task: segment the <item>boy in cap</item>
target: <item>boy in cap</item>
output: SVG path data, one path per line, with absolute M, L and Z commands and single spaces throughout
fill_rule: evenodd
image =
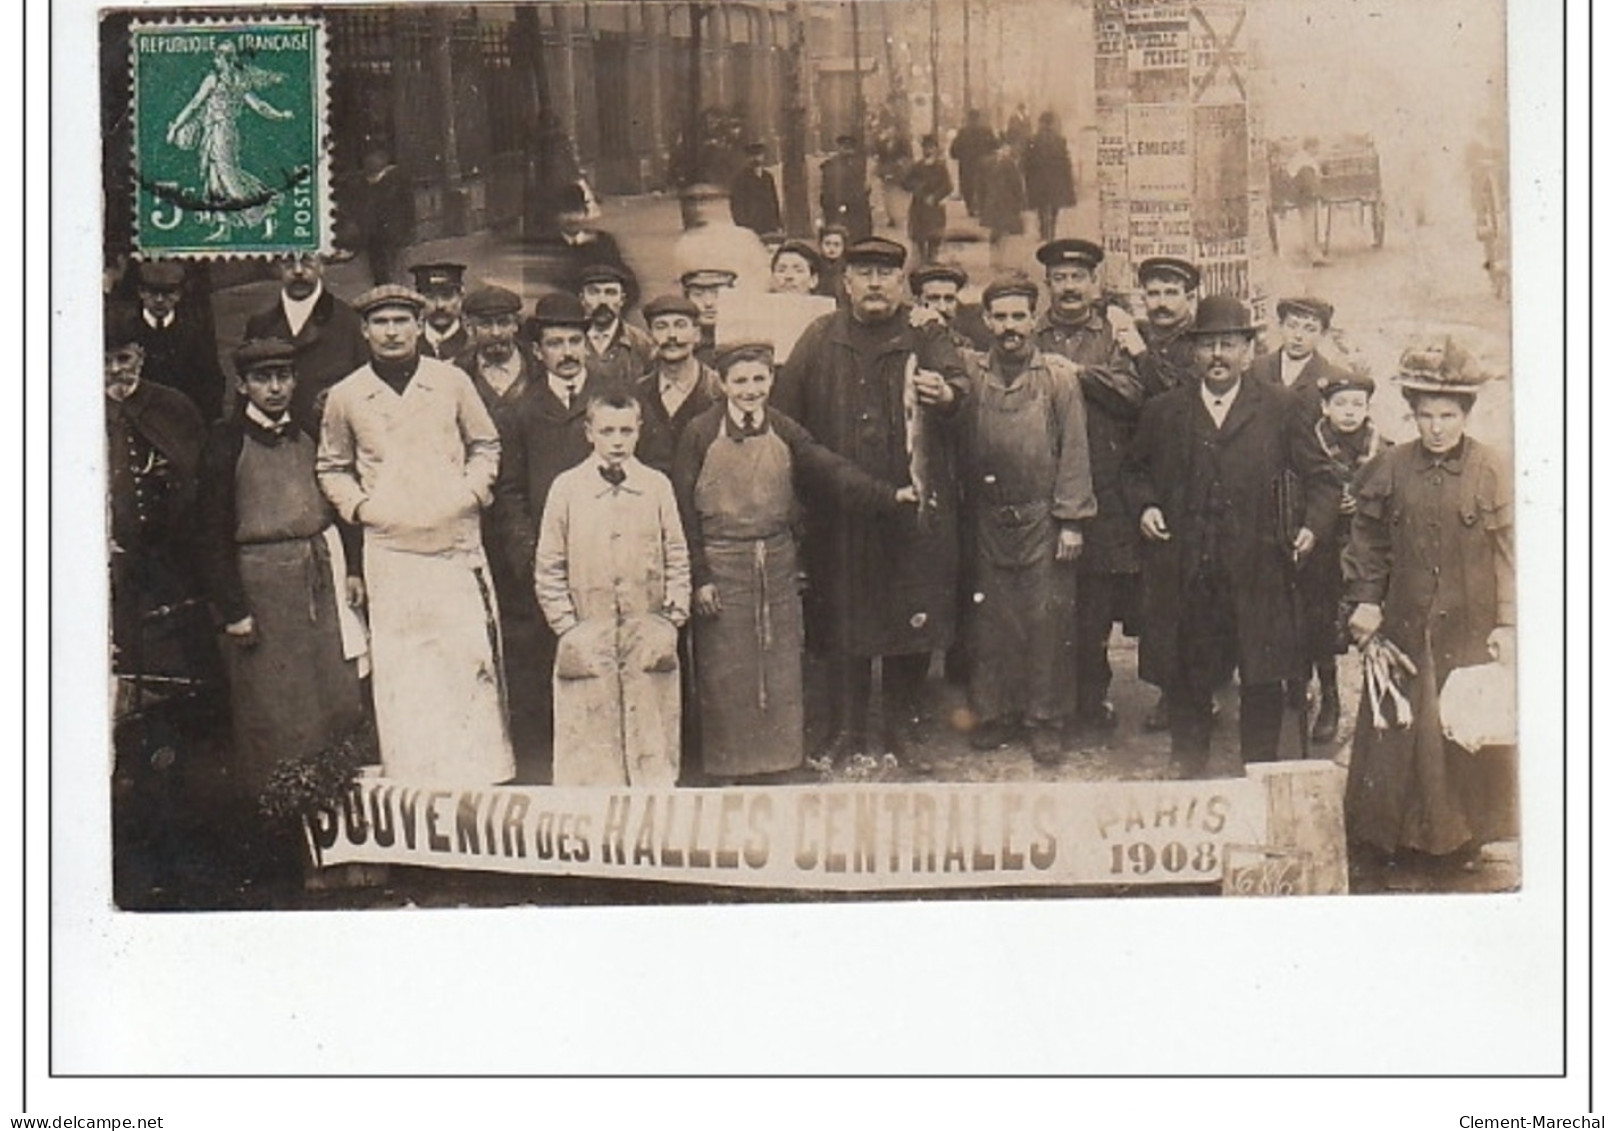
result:
M 1316 350 L 1320 340 L 1330 329 L 1334 312 L 1332 305 L 1322 300 L 1308 297 L 1282 298 L 1277 304 L 1276 311 L 1283 340 L 1281 348 L 1258 357 L 1252 364 L 1251 372 L 1254 377 L 1290 390 L 1296 395 L 1298 409 L 1310 426 L 1317 418 L 1321 405 L 1319 391 L 1323 386 L 1349 376 L 1349 372 L 1329 361 Z
M 770 292 L 777 293 L 811 295 L 817 291 L 822 260 L 816 248 L 804 240 L 787 239 L 775 250 L 771 259 L 771 277 Z
M 343 519 L 363 528 L 365 580 L 371 611 L 374 700 L 382 764 L 388 775 L 422 783 L 475 786 L 510 780 L 514 766 L 506 718 L 497 604 L 482 543 L 481 511 L 490 502 L 502 447 L 495 424 L 464 370 L 419 354 L 423 298 L 405 286 L 386 285 L 371 289 L 356 300 L 371 361 L 332 388 L 324 414 L 316 465 L 320 486 Z
M 199 472 L 197 536 L 199 569 L 223 635 L 233 729 L 231 773 L 246 808 L 257 798 L 279 761 L 314 755 L 353 732 L 364 720 L 360 665 L 367 649 L 364 629 L 354 612 L 364 601 L 358 530 L 340 523 L 316 481 L 316 443 L 292 422 L 290 407 L 296 382 L 295 349 L 289 341 L 271 339 L 245 342 L 232 356 L 244 412 L 215 426 L 203 449 Z M 266 828 L 263 845 L 283 867 L 295 867 L 297 844 L 283 831 L 273 839 Z
M 1294 600 L 1296 568 L 1333 532 L 1340 494 L 1315 439 L 1297 417 L 1287 393 L 1245 375 L 1257 329 L 1237 297 L 1219 294 L 1201 301 L 1191 332 L 1199 381 L 1148 400 L 1122 467 L 1123 489 L 1146 543 L 1143 559 L 1143 621 L 1139 659 L 1141 677 L 1161 687 L 1169 716 L 1172 760 L 1181 777 L 1202 776 L 1209 760 L 1213 692 L 1238 672 L 1240 679 L 1240 750 L 1244 762 L 1276 760 L 1283 717 L 1283 684 L 1301 669 L 1306 658 Z M 1288 474 L 1300 483 L 1303 502 L 1299 528 L 1290 533 L 1291 517 L 1277 513 L 1275 488 Z
M 1336 656 L 1346 650 L 1339 615 L 1344 586 L 1341 561 L 1357 502 L 1349 489 L 1358 472 L 1387 445 L 1369 418 L 1369 406 L 1376 384 L 1370 376 L 1341 369 L 1331 374 L 1315 392 L 1322 404 L 1321 415 L 1312 422 L 1312 431 L 1341 490 L 1340 515 L 1332 540 L 1318 548 L 1301 569 L 1300 580 L 1303 609 L 1306 617 L 1309 669 L 1300 684 L 1303 690 L 1315 669 L 1320 687 L 1319 709 L 1310 736 L 1314 743 L 1331 743 L 1337 736 L 1340 714 Z
M 679 627 L 688 619 L 691 593 L 688 551 L 669 479 L 634 458 L 641 406 L 630 394 L 610 391 L 589 400 L 585 428 L 593 452 L 581 463 L 557 477 L 546 500 L 535 554 L 534 583 L 538 604 L 558 640 L 554 673 L 554 784 L 565 786 L 620 786 L 673 787 L 680 765 Z
M 297 350 L 296 364 L 299 378 L 294 393 L 292 412 L 298 425 L 317 438 L 326 393 L 333 385 L 368 362 L 370 356 L 356 311 L 325 289 L 323 282 L 324 264 L 318 255 L 288 256 L 277 263 L 282 288 L 274 306 L 248 317 L 244 334 L 245 340 L 275 339 L 290 340 Z
M 642 427 L 636 454 L 645 465 L 670 475 L 679 438 L 686 426 L 713 405 L 718 394 L 718 372 L 695 356 L 700 340 L 700 313 L 695 303 L 680 295 L 661 295 L 647 304 L 644 311 L 655 347 L 655 355 L 635 388 L 642 406 Z
M 468 336 L 462 324 L 465 266 L 457 263 L 428 263 L 414 265 L 409 268 L 417 292 L 426 300 L 421 347 L 421 355 L 453 362 L 468 345 Z
M 746 162 L 733 179 L 730 190 L 730 205 L 732 218 L 736 225 L 750 229 L 762 236 L 783 228 L 776 182 L 766 166 L 766 147 L 761 141 L 753 141 L 745 146 Z
M 1057 764 L 1062 747 L 1062 729 L 1077 708 L 1075 635 L 1076 565 L 1085 551 L 1084 527 L 1099 513 L 1089 469 L 1089 442 L 1078 368 L 1064 357 L 1037 349 L 1034 332 L 1038 287 L 1028 278 L 990 283 L 983 295 L 984 314 L 996 338 L 992 351 L 971 368 L 972 396 L 960 429 L 967 517 L 972 526 L 974 600 L 969 623 L 971 709 L 980 722 L 970 738 L 976 749 L 991 750 L 1029 728 L 1032 755 L 1039 764 Z
M 587 354 L 586 365 L 591 376 L 604 384 L 621 389 L 631 389 L 650 360 L 654 348 L 648 334 L 625 321 L 628 275 L 612 264 L 595 264 L 584 268 L 580 276 L 579 296 L 590 322 L 586 332 Z
M 146 379 L 181 391 L 194 403 L 205 421 L 216 421 L 223 412 L 224 381 L 211 324 L 211 318 L 185 299 L 186 271 L 183 265 L 173 260 L 149 260 L 138 263 L 136 277 L 140 318 L 135 327 L 144 356 L 141 374 Z

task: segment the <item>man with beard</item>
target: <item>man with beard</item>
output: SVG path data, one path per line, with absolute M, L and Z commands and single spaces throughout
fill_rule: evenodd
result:
M 808 327 L 781 371 L 775 403 L 820 442 L 877 478 L 890 483 L 912 482 L 921 491 L 918 512 L 885 517 L 824 508 L 810 511 L 804 550 L 809 580 L 809 620 L 818 633 L 813 645 L 830 657 L 835 735 L 829 752 L 832 759 L 863 750 L 872 684 L 872 660 L 882 660 L 883 747 L 923 774 L 928 768 L 910 749 L 930 652 L 950 646 L 955 628 L 957 544 L 951 422 L 969 396 L 969 377 L 939 318 L 929 312 L 912 313 L 902 301 L 905 248 L 891 241 L 874 237 L 853 245 L 846 254 L 848 307 L 823 316 Z
M 421 342 L 421 355 L 453 362 L 467 347 L 470 341 L 462 323 L 462 310 L 464 294 L 464 265 L 456 263 L 413 264 L 409 269 L 414 278 L 415 288 L 426 301 Z
M 297 352 L 295 364 L 298 375 L 291 408 L 296 424 L 317 438 L 326 393 L 333 385 L 368 362 L 370 356 L 356 311 L 323 287 L 323 263 L 317 255 L 292 256 L 278 262 L 281 290 L 276 305 L 247 318 L 244 340 L 278 339 L 291 341 Z
M 1283 682 L 1299 674 L 1305 658 L 1294 602 L 1283 598 L 1294 589 L 1296 569 L 1333 529 L 1340 494 L 1323 452 L 1296 414 L 1289 393 L 1246 376 L 1256 331 L 1243 304 L 1234 296 L 1218 295 L 1202 301 L 1191 329 L 1199 383 L 1175 389 L 1147 403 L 1122 468 L 1124 490 L 1147 544 L 1143 558 L 1144 612 L 1139 674 L 1162 688 L 1168 706 L 1172 759 L 1180 777 L 1203 776 L 1209 759 L 1213 692 L 1238 672 L 1240 679 L 1240 748 L 1245 763 L 1276 760 L 1283 713 Z M 1287 476 L 1299 482 L 1306 503 L 1294 536 L 1275 502 Z
M 1099 244 L 1083 239 L 1061 239 L 1043 245 L 1037 253 L 1051 297 L 1051 306 L 1034 331 L 1036 344 L 1045 353 L 1057 354 L 1077 365 L 1084 399 L 1089 460 L 1098 513 L 1086 524 L 1087 542 L 1077 565 L 1078 598 L 1075 615 L 1077 691 L 1076 720 L 1084 726 L 1104 730 L 1115 726 L 1115 712 L 1108 698 L 1112 674 L 1107 651 L 1114 621 L 1130 625 L 1136 620 L 1140 535 L 1121 491 L 1120 465 L 1146 399 L 1165 390 L 1140 379 L 1124 346 L 1142 350 L 1141 340 L 1129 321 L 1119 333 L 1105 315 L 1098 271 L 1105 255 Z
M 197 308 L 198 300 L 185 301 L 186 269 L 179 262 L 171 261 L 142 261 L 136 269 L 139 301 L 139 321 L 135 326 L 144 355 L 141 377 L 181 391 L 195 404 L 205 421 L 218 420 L 223 411 L 224 381 L 211 325 L 211 316 Z
M 1040 764 L 1057 764 L 1062 746 L 1062 729 L 1076 705 L 1075 607 L 1077 595 L 1076 563 L 1084 553 L 1083 525 L 1099 512 L 1089 473 L 1088 437 L 1077 366 L 1061 356 L 1038 350 L 1033 337 L 1038 288 L 1028 279 L 993 282 L 983 294 L 983 306 L 996 343 L 984 360 L 972 367 L 972 403 L 964 414 L 962 453 L 967 519 L 973 528 L 975 600 L 967 630 L 972 654 L 970 692 L 972 712 L 981 721 L 970 738 L 976 749 L 993 750 L 1028 727 L 1033 758 Z
M 761 142 L 752 142 L 745 147 L 746 163 L 731 182 L 730 205 L 733 220 L 736 225 L 751 229 L 760 236 L 783 229 L 778 192 L 774 178 L 766 167 L 766 146 Z
M 507 723 L 496 602 L 482 543 L 481 510 L 489 504 L 502 449 L 494 422 L 464 371 L 444 361 L 421 357 L 418 346 L 424 299 L 408 288 L 388 284 L 371 289 L 356 301 L 372 360 L 330 390 L 315 466 L 321 489 L 343 519 L 363 528 L 365 585 L 371 613 L 373 688 L 381 759 L 387 775 L 424 784 L 475 786 L 508 781 L 516 772 Z
M 734 271 L 723 269 L 701 268 L 687 271 L 680 276 L 680 284 L 685 296 L 698 310 L 697 325 L 700 337 L 694 354 L 704 364 L 710 366 L 714 357 L 718 317 L 724 294 L 736 285 L 738 277 Z
M 1297 407 L 1310 427 L 1322 415 L 1322 387 L 1351 378 L 1350 372 L 1330 362 L 1317 351 L 1318 344 L 1330 328 L 1334 311 L 1330 303 L 1312 297 L 1293 297 L 1279 300 L 1276 307 L 1283 343 L 1280 349 L 1257 358 L 1252 364 L 1251 373 L 1254 378 L 1291 390 L 1295 395 Z
M 655 350 L 654 358 L 635 388 L 644 411 L 636 455 L 643 464 L 670 476 L 678 441 L 688 423 L 716 404 L 717 372 L 694 355 L 700 339 L 698 307 L 688 299 L 677 295 L 660 295 L 645 306 L 645 312 Z
M 585 409 L 591 397 L 609 392 L 606 384 L 586 372 L 587 332 L 592 323 L 578 298 L 557 291 L 538 300 L 531 320 L 540 370 L 533 387 L 512 407 L 503 424 L 504 452 L 495 494 L 493 521 L 503 570 L 524 590 L 522 615 L 531 614 L 534 639 L 531 655 L 512 679 L 523 682 L 523 696 L 532 695 L 532 718 L 541 744 L 548 744 L 552 730 L 552 694 L 551 681 L 557 638 L 539 614 L 533 593 L 534 555 L 546 500 L 555 478 L 587 457 L 591 449 L 585 434 Z M 523 765 L 523 780 L 541 780 L 544 767 Z
M 586 363 L 590 376 L 621 391 L 631 390 L 653 357 L 654 346 L 647 334 L 624 320 L 628 279 L 625 273 L 611 264 L 597 264 L 585 268 L 580 277 L 580 298 L 591 323 L 585 333 L 588 347 Z

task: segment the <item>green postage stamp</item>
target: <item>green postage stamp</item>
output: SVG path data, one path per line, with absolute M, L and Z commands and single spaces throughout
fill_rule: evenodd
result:
M 131 29 L 134 129 L 135 245 L 144 256 L 280 255 L 329 251 L 331 220 L 326 104 L 325 27 L 319 19 L 258 18 L 136 22 Z

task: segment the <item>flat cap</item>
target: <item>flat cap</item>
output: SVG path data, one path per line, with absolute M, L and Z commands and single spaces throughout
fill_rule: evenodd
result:
M 1047 242 L 1037 249 L 1036 258 L 1047 267 L 1070 264 L 1082 266 L 1092 270 L 1104 260 L 1104 249 L 1095 242 L 1078 238 L 1067 238 Z
M 664 294 L 655 297 L 645 305 L 642 312 L 647 324 L 664 315 L 681 315 L 693 320 L 698 318 L 700 313 L 696 305 L 683 295 L 675 294 Z
M 1014 296 L 1026 297 L 1035 308 L 1039 295 L 1039 288 L 1032 280 L 1022 277 L 1007 277 L 995 280 L 987 285 L 982 294 L 982 307 L 987 308 L 999 298 Z
M 464 314 L 469 317 L 491 317 L 502 315 L 520 313 L 522 301 L 519 295 L 509 289 L 497 286 L 486 286 L 472 292 L 465 298 L 462 309 Z
M 357 297 L 352 303 L 353 309 L 362 316 L 366 316 L 374 310 L 389 306 L 402 306 L 410 309 L 419 316 L 426 304 L 424 297 L 412 288 L 402 285 L 388 283 L 373 287 Z
M 1326 401 L 1338 393 L 1345 391 L 1362 391 L 1371 397 L 1376 390 L 1375 380 L 1365 372 L 1359 372 L 1352 370 L 1340 370 L 1318 380 L 1318 387 L 1322 399 Z
M 786 254 L 795 254 L 803 258 L 815 273 L 821 271 L 823 262 L 822 253 L 812 244 L 802 239 L 793 238 L 782 240 L 773 255 L 773 260 L 777 261 L 780 256 Z
M 1206 297 L 1198 305 L 1194 322 L 1187 332 L 1192 335 L 1208 335 L 1228 333 L 1240 333 L 1250 337 L 1255 335 L 1260 327 L 1258 323 L 1253 323 L 1246 305 L 1236 296 L 1229 294 L 1219 294 Z
M 1396 381 L 1404 393 L 1418 392 L 1474 395 L 1492 375 L 1483 370 L 1473 355 L 1448 336 L 1417 343 L 1404 350 L 1399 361 Z
M 1187 261 L 1172 257 L 1149 257 L 1140 262 L 1137 269 L 1137 276 L 1141 283 L 1153 277 L 1164 277 L 1182 283 L 1188 291 L 1198 288 L 1201 276 L 1199 269 Z
M 578 277 L 580 286 L 604 283 L 615 283 L 626 287 L 629 281 L 627 274 L 617 266 L 609 263 L 593 263 L 584 267 Z
M 532 325 L 539 330 L 545 327 L 586 327 L 591 324 L 589 317 L 578 297 L 567 292 L 553 292 L 540 297 L 535 304 Z
M 843 256 L 848 264 L 868 264 L 898 268 L 902 268 L 906 260 L 907 250 L 902 244 L 882 237 L 868 237 L 852 243 Z
M 1324 329 L 1329 329 L 1335 309 L 1331 304 L 1320 299 L 1308 297 L 1289 297 L 1280 299 L 1276 305 L 1276 314 L 1280 322 L 1291 313 L 1312 317 L 1318 320 Z
M 276 362 L 292 362 L 296 356 L 296 348 L 292 343 L 282 338 L 268 337 L 244 341 L 233 353 L 232 359 L 236 374 L 243 374 L 262 364 Z
M 936 281 L 947 281 L 962 289 L 968 282 L 968 275 L 961 269 L 953 266 L 940 264 L 927 264 L 914 269 L 910 273 L 909 278 L 910 288 L 913 294 L 919 295 L 925 284 Z
M 443 262 L 412 265 L 409 270 L 413 276 L 416 289 L 422 293 L 449 291 L 457 291 L 463 288 L 464 276 L 466 268 L 464 264 Z
M 724 287 L 734 285 L 738 278 L 738 273 L 725 269 L 703 268 L 688 271 L 681 275 L 679 281 L 682 287 Z
M 186 273 L 182 264 L 172 260 L 151 260 L 140 262 L 137 268 L 137 279 L 139 286 L 145 288 L 170 290 L 179 288 L 183 285 Z
M 741 340 L 719 342 L 714 349 L 713 366 L 719 373 L 726 373 L 729 368 L 740 361 L 749 360 L 762 360 L 772 365 L 775 352 L 774 343 L 763 339 L 747 339 Z

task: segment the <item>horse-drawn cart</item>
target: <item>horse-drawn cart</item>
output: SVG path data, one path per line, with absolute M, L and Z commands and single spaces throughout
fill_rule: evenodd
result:
M 1351 134 L 1305 143 L 1289 137 L 1270 142 L 1268 152 L 1270 187 L 1268 218 L 1269 234 L 1275 252 L 1280 249 L 1279 230 L 1281 217 L 1292 211 L 1300 212 L 1303 222 L 1313 222 L 1315 242 L 1326 256 L 1330 249 L 1336 211 L 1354 211 L 1359 227 L 1369 229 L 1373 248 L 1384 245 L 1386 206 L 1383 194 L 1379 156 L 1371 135 Z

